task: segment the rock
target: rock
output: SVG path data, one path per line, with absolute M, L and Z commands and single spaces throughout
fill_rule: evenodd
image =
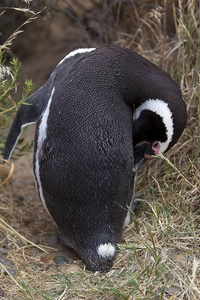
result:
M 44 268 L 43 269 L 43 264 L 39 263 L 35 265 L 38 269 L 40 269 L 41 272 Z
M 5 294 L 4 290 L 0 287 L 0 296 L 1 300 L 3 296 L 4 298 Z
M 55 271 L 57 270 L 55 265 L 48 265 L 45 269 L 46 271 L 50 270 Z
M 46 264 L 51 263 L 49 262 L 53 260 L 53 256 L 50 254 L 48 254 L 46 255 L 42 257 L 41 256 L 41 261 Z
M 31 256 L 34 257 L 38 256 L 41 252 L 38 248 L 34 247 L 31 249 Z
M 27 264 L 30 266 L 30 267 L 39 269 L 40 271 L 44 269 L 43 264 L 39 263 L 31 262 Z
M 7 240 L 5 235 L 1 232 L 0 235 L 0 242 L 5 242 L 3 241 Z
M 119 297 L 116 295 L 112 295 L 107 299 L 110 300 L 119 300 Z
M 57 235 L 52 235 L 49 239 L 49 245 L 52 247 L 54 247 L 58 244 L 59 240 Z
M 181 293 L 181 287 L 177 286 L 172 286 L 168 287 L 166 291 L 168 291 L 166 292 L 173 296 L 177 295 L 177 294 Z
M 25 180 L 19 179 L 20 180 L 16 180 L 15 185 L 16 187 L 23 188 L 27 186 L 27 182 Z
M 24 201 L 24 196 L 22 195 L 16 195 L 16 198 L 13 200 L 16 202 L 20 202 Z
M 11 250 L 11 247 L 4 245 L 3 246 L 0 252 L 0 256 L 3 256 L 8 254 L 9 250 L 10 248 Z
M 41 232 L 41 230 L 35 229 L 33 230 L 32 231 L 32 235 L 34 236 L 38 236 Z
M 64 256 L 56 256 L 55 258 L 54 256 L 54 261 L 55 263 L 60 265 L 61 264 L 68 264 L 69 263 L 68 259 Z
M 15 276 L 16 272 L 14 269 L 10 268 L 8 268 L 7 271 L 4 272 L 5 276 L 6 275 L 10 274 L 11 276 Z
M 3 245 L 2 249 L 0 251 L 0 257 L 5 255 L 8 254 L 8 250 L 9 250 L 7 246 Z
M 75 264 L 71 263 L 73 264 L 66 264 L 60 265 L 60 268 L 63 273 L 67 275 L 70 274 L 72 274 L 79 273 L 82 269 L 81 265 Z
M 172 258 L 175 262 L 186 263 L 187 261 L 187 253 L 182 251 L 183 252 L 176 253 Z
M 2 256 L 0 256 L 0 261 L 3 265 L 7 266 L 11 266 L 14 265 L 13 261 L 10 259 L 6 258 Z
M 39 237 L 35 236 L 32 237 L 28 239 L 32 242 L 32 243 L 36 245 L 39 244 L 40 240 L 39 242 Z
M 26 226 L 33 222 L 35 220 L 33 219 L 29 216 L 23 215 L 22 218 L 22 220 L 25 226 Z

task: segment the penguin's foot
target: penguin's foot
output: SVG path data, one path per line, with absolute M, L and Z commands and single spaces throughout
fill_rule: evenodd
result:
M 134 196 L 131 203 L 130 208 L 131 211 L 134 212 L 139 203 L 140 199 L 140 194 L 138 194 L 134 195 Z
M 137 195 L 134 195 L 131 201 L 130 206 L 127 213 L 124 223 L 124 227 L 123 225 L 124 228 L 130 224 L 131 222 L 131 214 L 133 214 L 136 208 L 139 203 L 140 199 L 140 195 L 139 194 L 135 194 Z

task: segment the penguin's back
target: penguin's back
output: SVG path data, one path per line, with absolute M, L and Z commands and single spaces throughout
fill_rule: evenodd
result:
M 36 129 L 34 162 L 36 179 L 42 200 L 57 224 L 62 238 L 68 240 L 68 244 L 76 249 L 96 248 L 107 243 L 115 244 L 120 241 L 124 219 L 127 212 L 126 206 L 130 204 L 133 186 L 132 173 L 133 165 L 132 118 L 132 106 L 122 100 L 114 79 L 113 69 L 108 67 L 104 68 L 95 66 L 95 72 L 92 71 L 92 61 L 80 56 L 72 61 L 73 68 L 65 68 L 61 65 L 54 75 L 51 98 L 45 111 Z

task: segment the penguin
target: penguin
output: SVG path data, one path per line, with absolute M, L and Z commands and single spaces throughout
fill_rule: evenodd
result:
M 105 272 L 110 270 L 115 260 L 118 246 L 122 239 L 123 227 L 130 222 L 130 213 L 128 208 L 133 205 L 135 194 L 135 179 L 138 170 L 143 163 L 159 153 L 168 151 L 179 139 L 186 125 L 186 105 L 181 92 L 179 88 L 168 74 L 145 58 L 129 49 L 113 46 L 107 47 L 78 49 L 71 52 L 59 63 L 45 84 L 32 95 L 27 98 L 18 111 L 9 132 L 5 146 L 4 159 L 9 159 L 20 135 L 23 127 L 36 122 L 33 163 L 36 186 L 40 198 L 44 206 L 53 219 L 57 227 L 60 239 L 65 245 L 74 249 L 85 263 L 87 270 Z

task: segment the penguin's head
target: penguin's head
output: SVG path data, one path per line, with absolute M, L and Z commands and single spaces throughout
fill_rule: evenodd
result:
M 180 136 L 185 126 L 186 121 L 186 117 L 179 115 L 179 111 L 174 115 L 167 102 L 159 99 L 149 99 L 136 108 L 135 115 L 135 120 L 133 130 L 134 151 L 135 163 L 141 159 L 145 158 L 149 159 L 161 152 L 161 153 L 165 152 L 171 148 L 176 142 Z M 177 114 L 179 117 L 178 119 Z

